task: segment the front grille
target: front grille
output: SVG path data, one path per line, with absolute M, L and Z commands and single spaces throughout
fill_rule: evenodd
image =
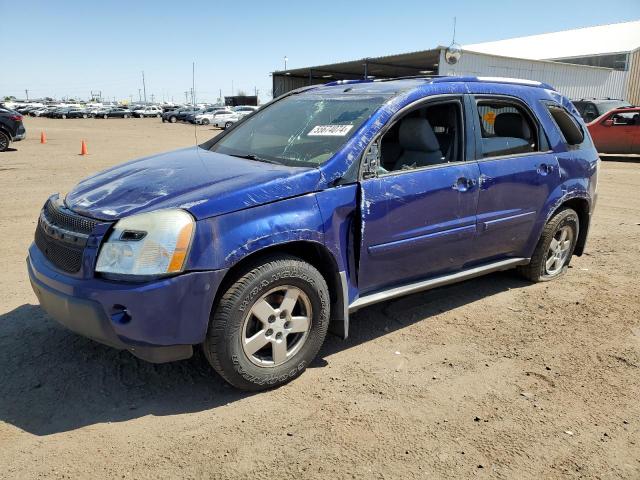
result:
M 57 267 L 67 272 L 72 273 L 79 272 L 81 265 L 84 247 L 76 247 L 67 245 L 60 241 L 47 235 L 44 231 L 40 221 L 35 234 L 35 244 L 48 260 L 52 262 Z
M 74 213 L 59 203 L 49 200 L 44 207 L 44 212 L 48 221 L 52 224 L 69 231 L 74 232 L 87 234 L 91 233 L 98 222 L 96 220 L 78 215 Z
M 83 253 L 88 236 L 99 221 L 80 216 L 65 207 L 61 202 L 50 199 L 43 209 L 35 233 L 35 244 L 48 260 L 61 270 L 71 273 L 78 272 L 81 268 Z

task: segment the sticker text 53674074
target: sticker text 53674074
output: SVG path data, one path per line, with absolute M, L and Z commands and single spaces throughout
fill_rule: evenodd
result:
M 316 125 L 313 129 L 309 131 L 308 136 L 345 136 L 351 129 L 354 125 Z

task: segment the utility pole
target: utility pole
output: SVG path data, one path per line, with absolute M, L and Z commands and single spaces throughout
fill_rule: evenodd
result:
M 151 94 L 151 102 L 154 103 L 154 101 L 155 95 L 153 94 Z
M 144 71 L 142 71 L 142 79 L 143 85 L 144 97 L 144 101 L 145 105 L 147 104 L 146 87 L 145 80 Z
M 26 89 L 25 88 L 26 100 L 29 101 L 29 91 L 30 90 Z
M 223 106 L 225 102 L 224 101 L 222 94 L 222 89 L 219 89 L 219 101 Z
M 139 100 L 140 102 L 142 101 L 142 97 L 141 90 L 140 88 L 138 89 L 139 93 Z
M 130 95 L 130 105 L 133 104 L 133 95 Z
M 232 79 L 231 84 L 231 93 L 233 97 L 234 95 L 234 82 Z
M 189 92 L 187 91 L 184 92 L 185 96 L 185 104 L 188 104 L 188 96 Z
M 284 69 L 285 71 L 287 70 L 287 66 L 288 58 L 285 54 L 284 59 Z

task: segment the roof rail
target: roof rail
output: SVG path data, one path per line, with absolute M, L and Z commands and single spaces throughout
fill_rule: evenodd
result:
M 555 88 L 546 83 L 533 80 L 506 77 L 470 76 L 448 76 L 442 77 L 434 78 L 433 83 L 456 82 L 486 82 L 497 83 L 512 84 L 530 86 L 553 90 L 555 91 Z

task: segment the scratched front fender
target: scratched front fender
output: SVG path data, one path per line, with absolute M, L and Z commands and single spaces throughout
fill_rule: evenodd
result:
M 314 193 L 308 194 L 198 221 L 194 241 L 189 259 L 188 270 L 213 270 L 229 268 L 248 255 L 273 245 L 297 241 L 306 241 L 324 244 L 323 222 Z

